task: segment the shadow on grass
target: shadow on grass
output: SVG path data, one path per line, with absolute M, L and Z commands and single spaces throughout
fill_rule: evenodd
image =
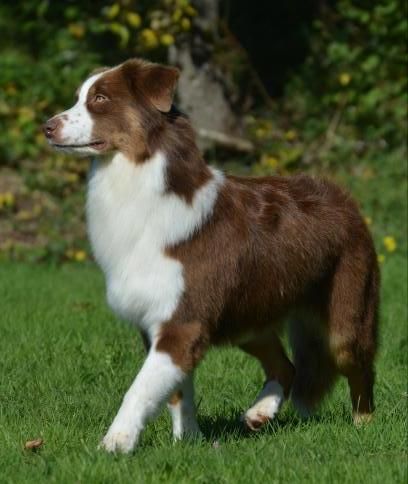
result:
M 302 418 L 294 412 L 285 412 L 266 423 L 259 431 L 253 431 L 248 429 L 243 422 L 240 414 L 234 414 L 228 417 L 222 415 L 212 416 L 203 415 L 198 417 L 199 425 L 206 439 L 211 440 L 215 440 L 229 438 L 242 439 L 253 438 L 257 436 L 261 436 L 279 434 L 285 432 L 310 428 L 311 425 L 328 424 L 341 420 L 345 424 L 352 424 L 351 415 L 346 409 L 340 409 L 334 413 L 326 411 L 312 415 L 306 419 Z
M 323 415 L 314 415 L 305 420 L 302 419 L 298 416 L 293 414 L 278 416 L 264 425 L 259 431 L 252 431 L 247 428 L 242 420 L 241 415 L 237 414 L 230 417 L 220 416 L 213 417 L 205 416 L 198 417 L 200 427 L 204 435 L 207 440 L 215 440 L 228 438 L 243 439 L 252 438 L 263 435 L 271 435 L 293 430 L 302 427 L 307 427 L 311 424 L 315 424 L 327 422 L 327 418 Z

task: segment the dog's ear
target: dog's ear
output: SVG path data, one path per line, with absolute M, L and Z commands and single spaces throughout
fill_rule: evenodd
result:
M 122 67 L 127 78 L 133 89 L 145 97 L 161 112 L 170 112 L 177 83 L 180 73 L 178 69 L 173 67 L 141 61 L 137 59 L 133 59 L 124 63 Z

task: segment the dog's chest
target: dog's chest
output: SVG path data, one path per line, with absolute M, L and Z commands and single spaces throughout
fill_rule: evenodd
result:
M 108 304 L 122 317 L 136 324 L 149 334 L 154 333 L 160 323 L 170 318 L 176 308 L 184 287 L 183 268 L 180 262 L 165 255 L 165 245 L 172 216 L 171 205 L 160 197 L 160 185 L 148 187 L 149 183 L 160 184 L 160 173 L 151 168 L 154 173 L 142 170 L 138 171 L 124 163 L 112 163 L 106 167 L 98 169 L 90 179 L 87 204 L 88 230 L 95 258 L 105 273 L 106 279 Z

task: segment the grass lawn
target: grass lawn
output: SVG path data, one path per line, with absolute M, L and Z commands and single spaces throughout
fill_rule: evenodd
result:
M 92 264 L 64 266 L 60 268 L 4 263 L 0 266 L 0 291 L 1 297 L 0 342 L 0 482 L 15 483 L 51 481 L 56 483 L 143 482 L 226 482 L 230 483 L 285 482 L 364 482 L 368 483 L 407 482 L 407 366 L 406 261 L 401 254 L 395 254 L 383 264 L 383 296 L 381 326 L 381 349 L 377 366 L 376 417 L 370 425 L 358 429 L 352 426 L 348 393 L 344 380 L 340 382 L 312 421 L 301 422 L 289 403 L 284 407 L 278 419 L 258 434 L 247 434 L 240 428 L 239 415 L 254 399 L 263 381 L 262 373 L 256 362 L 239 351 L 230 349 L 211 351 L 196 373 L 196 390 L 199 407 L 199 422 L 205 435 L 205 440 L 193 443 L 172 443 L 169 417 L 166 412 L 147 428 L 140 445 L 132 456 L 113 456 L 97 450 L 98 443 L 111 421 L 143 358 L 142 344 L 136 332 L 115 318 L 105 304 L 102 275 Z M 38 452 L 23 450 L 24 441 L 42 437 L 45 443 Z

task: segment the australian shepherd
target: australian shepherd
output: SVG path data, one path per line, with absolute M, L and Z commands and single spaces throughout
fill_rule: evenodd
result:
M 71 153 L 99 158 L 90 175 L 87 196 L 88 231 L 95 259 L 105 273 L 108 303 L 116 313 L 140 329 L 147 351 L 146 360 L 127 392 L 120 408 L 101 444 L 108 451 L 129 452 L 135 447 L 146 424 L 167 403 L 172 417 L 174 438 L 200 434 L 194 407 L 193 372 L 211 345 L 235 345 L 259 360 L 265 372 L 265 385 L 243 418 L 248 429 L 257 430 L 276 415 L 285 399 L 291 397 L 297 409 L 305 415 L 313 411 L 339 375 L 347 377 L 355 423 L 368 420 L 373 412 L 374 357 L 376 352 L 379 274 L 373 242 L 355 202 L 339 186 L 304 175 L 288 177 L 273 176 L 252 178 L 227 175 L 207 165 L 198 150 L 189 120 L 173 106 L 173 96 L 179 74 L 178 69 L 132 58 L 114 68 L 103 68 L 91 74 L 78 90 L 76 104 L 70 109 L 51 118 L 44 126 L 45 135 L 53 147 Z M 287 357 L 280 338 L 285 322 L 288 327 L 294 362 Z

